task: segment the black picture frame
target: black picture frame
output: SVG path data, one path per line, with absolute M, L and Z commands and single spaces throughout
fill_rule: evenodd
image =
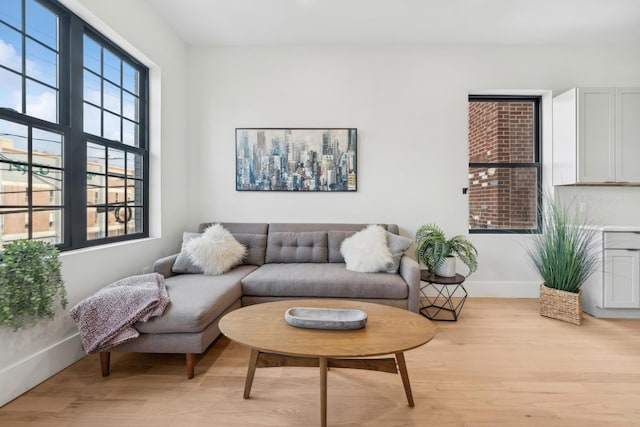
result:
M 266 191 L 339 192 L 357 192 L 357 128 L 235 128 L 236 148 L 236 191 Z

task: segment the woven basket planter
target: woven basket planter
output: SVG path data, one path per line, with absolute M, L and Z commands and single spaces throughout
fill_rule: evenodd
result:
M 540 287 L 540 315 L 561 320 L 573 324 L 580 325 L 582 321 L 582 294 L 581 290 L 577 293 L 568 292 L 547 287 L 543 283 Z

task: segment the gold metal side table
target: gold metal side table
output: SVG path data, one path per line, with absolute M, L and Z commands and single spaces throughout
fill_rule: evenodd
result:
M 455 277 L 441 277 L 429 272 L 428 270 L 421 270 L 421 282 L 420 289 L 421 297 L 420 301 L 421 305 L 419 312 L 426 317 L 431 320 L 457 321 L 468 294 L 463 284 L 465 277 L 457 273 Z M 435 294 L 430 290 L 435 290 Z

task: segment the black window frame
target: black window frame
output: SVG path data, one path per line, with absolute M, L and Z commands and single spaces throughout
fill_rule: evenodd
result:
M 536 183 L 537 187 L 536 202 L 536 229 L 474 229 L 469 227 L 469 234 L 538 234 L 542 232 L 542 218 L 540 214 L 543 200 L 542 193 L 542 142 L 541 138 L 542 122 L 541 111 L 542 97 L 534 95 L 468 95 L 468 102 L 532 102 L 534 106 L 533 141 L 534 161 L 530 163 L 502 162 L 468 162 L 468 169 L 475 168 L 506 168 L 510 169 L 527 168 L 536 168 Z M 468 201 L 466 206 L 470 207 Z
M 62 134 L 63 138 L 62 161 L 63 168 L 62 205 L 50 206 L 63 209 L 62 220 L 62 242 L 56 245 L 62 251 L 102 245 L 121 241 L 142 239 L 149 237 L 149 175 L 149 68 L 142 63 L 92 26 L 55 0 L 35 0 L 41 5 L 58 15 L 58 122 L 54 123 L 26 114 L 26 67 L 26 55 L 22 54 L 22 106 L 24 113 L 0 106 L 0 119 L 28 126 L 29 156 L 31 160 L 31 126 Z M 84 132 L 83 96 L 83 38 L 85 34 L 97 41 L 104 47 L 138 71 L 139 83 L 139 102 L 138 145 L 125 144 L 121 133 L 120 142 Z M 129 233 L 125 222 L 125 234 L 88 240 L 87 219 L 87 146 L 90 142 L 141 156 L 142 176 L 134 181 L 141 181 L 143 196 L 137 203 L 142 212 L 142 231 Z M 27 206 L 18 206 L 16 210 L 27 211 L 31 220 L 34 207 L 29 176 L 27 193 L 29 198 Z M 22 12 L 22 37 L 25 41 L 26 0 L 21 1 Z M 105 198 L 105 228 L 109 225 L 109 207 L 114 205 Z M 33 238 L 34 224 L 30 219 L 28 238 Z M 4 24 L 21 31 L 6 22 L 0 20 Z M 109 171 L 105 168 L 105 175 L 109 176 Z M 4 209 L 8 205 L 0 205 Z

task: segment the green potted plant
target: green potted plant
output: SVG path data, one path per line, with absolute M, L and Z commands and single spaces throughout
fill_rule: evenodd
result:
M 598 260 L 597 254 L 598 250 L 595 233 L 588 227 L 586 223 L 570 212 L 571 204 L 564 205 L 548 200 L 540 213 L 542 220 L 542 233 L 534 235 L 533 246 L 527 250 L 532 264 L 542 277 L 543 283 L 540 287 L 540 307 L 541 315 L 558 319 L 580 325 L 582 320 L 582 299 L 581 286 L 596 269 Z
M 34 323 L 43 318 L 54 318 L 54 305 L 57 300 L 64 309 L 67 305 L 66 292 L 60 270 L 61 264 L 58 258 L 58 251 L 56 247 L 47 243 L 36 240 L 17 240 L 5 244 L 0 254 L 0 324 L 8 326 L 16 330 L 30 323 Z
M 415 236 L 416 246 L 416 258 L 426 266 L 427 270 L 439 276 L 446 277 L 452 277 L 456 275 L 455 266 L 455 257 L 459 258 L 469 269 L 467 276 L 473 273 L 477 268 L 477 250 L 467 238 L 461 235 L 457 235 L 449 239 L 447 239 L 442 229 L 434 224 L 428 224 L 420 227 L 417 231 Z

